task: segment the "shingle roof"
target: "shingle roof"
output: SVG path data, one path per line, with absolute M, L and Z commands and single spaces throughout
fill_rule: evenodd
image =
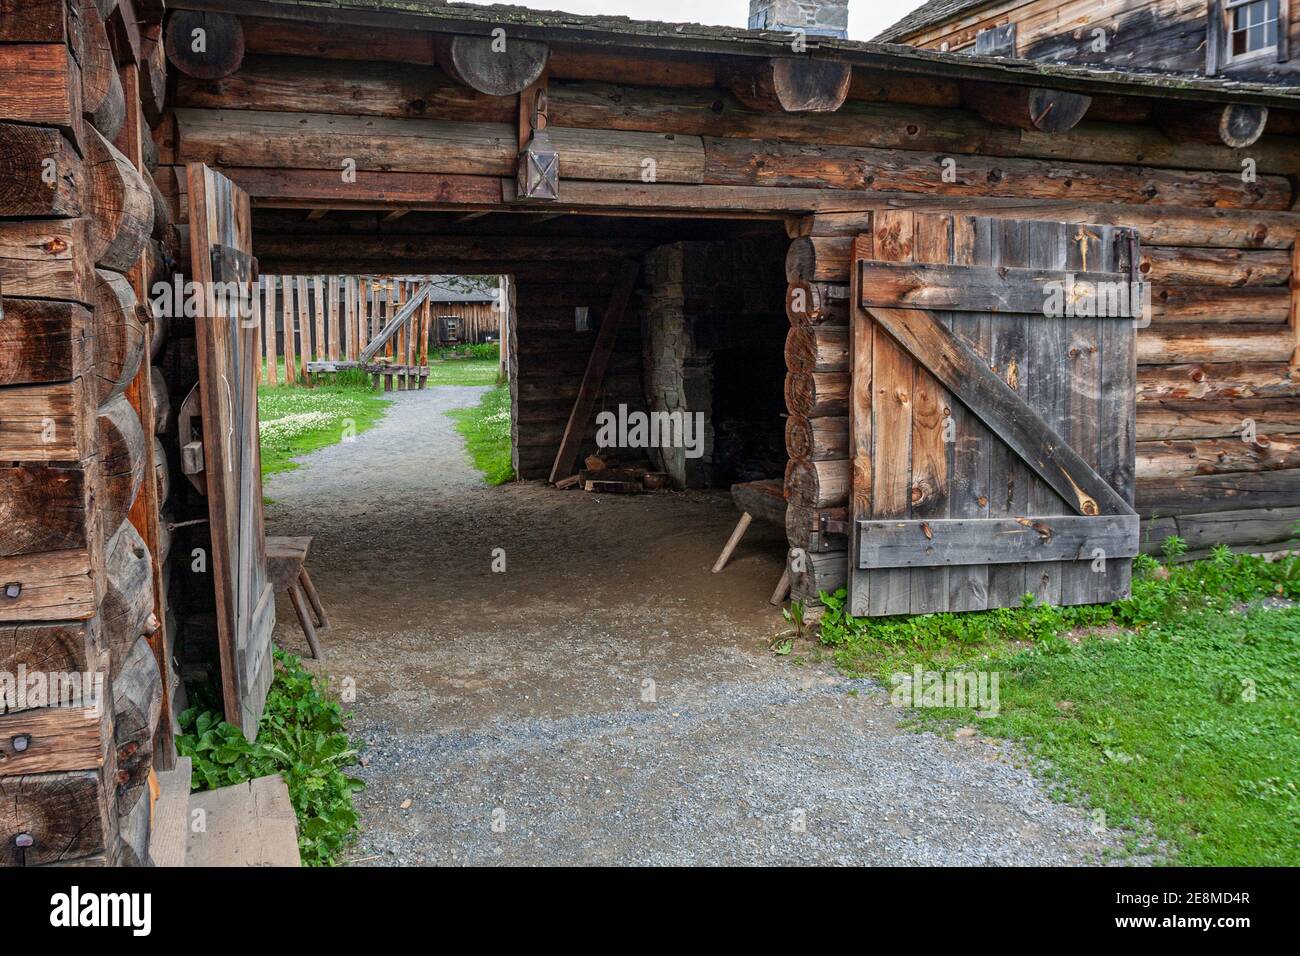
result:
M 872 39 L 876 42 L 895 42 L 903 39 L 918 29 L 943 21 L 992 2 L 992 0 L 928 0 Z
M 523 37 L 589 43 L 607 48 L 626 47 L 729 55 L 768 56 L 790 55 L 790 33 L 722 26 L 637 20 L 619 16 L 593 16 L 507 5 L 474 5 L 433 0 L 186 0 L 185 6 L 196 9 L 238 9 L 243 13 L 318 21 L 329 20 L 376 25 L 405 22 L 454 32 L 483 33 L 498 26 L 512 28 Z M 1271 84 L 1167 74 L 1138 74 L 1122 70 L 940 52 L 881 42 L 864 42 L 810 35 L 806 38 L 807 56 L 831 58 L 872 69 L 909 71 L 923 74 L 1054 87 L 1093 94 L 1101 92 L 1223 102 L 1244 102 L 1295 109 L 1300 102 L 1300 90 Z M 941 0 L 946 3 L 976 6 L 973 0 Z

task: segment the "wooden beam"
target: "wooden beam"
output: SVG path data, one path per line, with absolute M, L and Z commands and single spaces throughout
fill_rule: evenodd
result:
M 312 209 L 308 214 L 307 219 L 310 221 L 318 221 L 324 218 L 331 210 L 327 207 L 318 207 L 320 208 Z
M 496 96 L 510 96 L 519 94 L 538 79 L 545 68 L 550 52 L 546 43 L 505 36 L 503 31 L 500 36 L 437 36 L 435 42 L 437 63 L 453 79 L 481 93 Z
M 603 381 L 619 328 L 634 289 L 639 271 L 639 263 L 630 260 L 625 266 L 619 283 L 613 293 L 596 338 L 577 397 L 570 415 L 548 479 L 552 484 L 570 475 L 579 449 L 589 424 L 597 393 Z
M 861 569 L 949 566 L 1067 560 L 1091 560 L 1095 548 L 1101 548 L 1107 558 L 1132 558 L 1138 553 L 1139 521 L 1137 513 L 1096 516 L 1060 515 L 985 519 L 859 520 L 856 566 Z
M 848 63 L 799 57 L 776 57 L 753 62 L 742 62 L 722 68 L 726 85 L 740 101 L 751 108 L 767 112 L 833 112 L 839 109 L 848 95 L 852 76 L 852 68 Z
M 1064 133 L 1074 128 L 1084 117 L 1091 106 L 1092 98 L 1086 95 L 1052 89 L 994 84 L 968 84 L 964 92 L 964 101 L 990 123 L 1014 127 L 1033 132 Z
M 197 79 L 216 80 L 236 72 L 242 63 L 245 52 L 245 43 L 243 29 L 238 18 L 230 14 L 208 11 L 172 10 L 166 21 L 163 38 L 168 61 L 180 72 Z
M 1268 107 L 1241 104 L 1230 104 L 1222 106 L 1216 105 L 1208 108 L 1170 109 L 1159 123 L 1170 136 L 1214 145 L 1221 144 L 1234 149 L 1243 149 L 1256 143 L 1265 132 L 1269 115 Z

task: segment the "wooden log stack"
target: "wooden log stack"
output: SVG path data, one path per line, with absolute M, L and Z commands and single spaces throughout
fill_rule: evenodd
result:
M 144 158 L 148 134 L 140 90 L 146 40 L 160 28 L 158 6 L 126 0 L 45 0 L 23 5 L 0 3 L 0 259 L 0 490 L 0 672 L 85 675 L 77 701 L 7 701 L 0 705 L 0 738 L 6 742 L 0 774 L 0 865 L 146 863 L 151 802 L 146 783 L 155 766 L 168 766 L 173 754 L 170 722 L 164 722 L 167 658 L 165 606 L 151 552 L 159 540 L 158 474 L 167 462 L 155 460 L 151 312 L 145 304 L 153 265 L 154 198 Z

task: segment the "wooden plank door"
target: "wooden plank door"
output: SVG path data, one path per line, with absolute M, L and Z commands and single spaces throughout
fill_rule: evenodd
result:
M 1132 557 L 1138 553 L 1138 517 L 1134 511 L 1136 332 L 1146 294 L 1134 268 L 1139 259 L 1136 233 L 1123 228 L 886 210 L 854 244 L 851 323 L 852 377 L 850 416 L 852 483 L 848 588 L 851 613 L 862 617 L 1018 606 L 1027 594 L 1037 601 L 1071 605 L 1115 600 L 1129 595 Z
M 267 574 L 255 372 L 260 359 L 256 323 L 249 315 L 240 315 L 240 303 L 232 293 L 238 284 L 247 290 L 256 284 L 256 263 L 252 256 L 250 207 L 247 195 L 223 175 L 202 164 L 187 165 L 192 278 L 204 288 L 204 313 L 195 319 L 203 434 L 204 462 L 212 548 L 208 566 L 214 581 L 218 635 L 222 658 L 223 698 L 226 721 L 240 727 L 250 741 L 255 738 L 273 672 L 271 637 L 275 614 L 273 593 Z

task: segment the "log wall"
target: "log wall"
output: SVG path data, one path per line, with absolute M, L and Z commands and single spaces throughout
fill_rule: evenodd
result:
M 0 862 L 11 865 L 146 863 L 149 855 L 149 776 L 173 760 L 166 592 L 155 556 L 165 542 L 166 459 L 159 459 L 155 433 L 168 427 L 154 400 L 152 357 L 166 332 L 149 310 L 147 292 L 169 237 L 155 223 L 155 195 L 146 158 L 152 144 L 144 113 L 141 72 L 158 40 L 159 15 L 126 0 L 57 0 L 0 21 L 0 312 L 5 330 L 0 343 L 0 674 L 83 674 L 103 692 L 99 711 L 50 700 L 10 699 L 0 704 Z M 88 689 L 79 704 L 94 702 Z

